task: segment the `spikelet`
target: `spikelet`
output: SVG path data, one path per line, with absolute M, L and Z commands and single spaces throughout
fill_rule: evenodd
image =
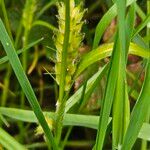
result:
M 22 22 L 23 26 L 28 30 L 32 29 L 31 28 L 32 23 L 33 21 L 34 13 L 36 9 L 36 5 L 37 1 L 35 0 L 26 0 L 25 6 L 23 11 L 23 15 Z
M 53 131 L 53 123 L 54 123 L 53 119 L 52 119 L 47 116 L 46 115 L 45 119 L 51 131 L 52 129 Z M 38 125 L 38 126 L 35 131 L 36 135 L 40 135 L 45 133 L 44 132 L 41 126 L 42 125 Z
M 81 32 L 81 29 L 84 22 L 82 20 L 85 10 L 82 11 L 82 7 L 81 4 L 77 6 L 75 6 L 75 4 L 74 0 L 70 0 L 70 29 L 69 46 L 67 54 L 68 54 L 67 58 L 67 71 L 65 85 L 65 91 L 68 91 L 70 87 L 73 75 L 75 72 L 77 65 L 76 60 L 78 57 L 78 49 L 82 41 L 84 36 Z M 59 86 L 60 78 L 60 73 L 62 60 L 62 53 L 64 37 L 65 29 L 65 4 L 62 2 L 61 1 L 58 5 L 58 16 L 59 31 L 55 36 L 55 44 L 57 52 L 56 53 L 56 57 L 57 63 L 55 64 L 56 80 Z

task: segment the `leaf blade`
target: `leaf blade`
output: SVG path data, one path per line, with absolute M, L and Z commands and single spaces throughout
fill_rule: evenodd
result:
M 0 39 L 9 59 L 11 65 L 21 86 L 27 98 L 35 113 L 37 118 L 38 118 L 39 122 L 43 128 L 43 129 L 48 140 L 49 147 L 52 147 L 50 146 L 52 143 L 53 148 L 56 149 L 57 149 L 54 140 L 53 136 L 51 132 L 45 119 L 39 104 L 31 86 L 27 77 L 25 74 L 19 59 L 17 55 L 13 45 L 11 41 L 11 40 L 8 35 L 1 19 L 0 20 Z

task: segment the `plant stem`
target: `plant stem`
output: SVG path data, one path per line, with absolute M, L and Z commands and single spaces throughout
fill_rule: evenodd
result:
M 57 144 L 59 144 L 61 137 L 63 119 L 65 107 L 66 99 L 64 99 L 65 93 L 65 83 L 67 67 L 67 61 L 66 61 L 69 42 L 70 25 L 70 0 L 65 0 L 65 29 L 63 45 L 62 56 L 61 68 L 60 77 L 59 95 L 58 102 L 57 100 L 56 117 L 56 133 L 55 131 L 56 136 L 56 140 Z

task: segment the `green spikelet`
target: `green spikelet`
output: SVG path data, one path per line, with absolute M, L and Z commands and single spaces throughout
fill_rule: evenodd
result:
M 65 91 L 68 91 L 70 87 L 73 75 L 75 72 L 77 64 L 75 60 L 77 59 L 78 55 L 78 49 L 82 41 L 84 36 L 81 32 L 81 29 L 84 22 L 82 20 L 85 10 L 82 11 L 81 7 L 82 8 L 81 4 L 77 6 L 75 6 L 75 4 L 74 0 L 70 0 L 70 31 L 69 46 L 67 54 L 69 56 L 65 59 L 67 59 L 67 71 L 65 85 Z M 58 4 L 58 19 L 59 29 L 59 33 L 56 34 L 55 39 L 55 45 L 57 50 L 56 55 L 57 62 L 55 66 L 56 78 L 56 80 L 59 86 L 60 78 L 60 73 L 62 60 L 62 53 L 64 37 L 65 27 L 65 4 L 62 2 Z
M 32 29 L 31 28 L 31 27 L 33 20 L 34 13 L 36 9 L 36 5 L 37 1 L 35 0 L 26 0 L 25 7 L 24 6 L 23 16 L 22 23 L 24 27 L 28 30 Z

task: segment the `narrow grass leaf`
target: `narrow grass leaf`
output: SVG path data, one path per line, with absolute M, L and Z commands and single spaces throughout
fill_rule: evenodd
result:
M 112 55 L 111 59 L 110 66 L 107 78 L 107 82 L 104 96 L 104 100 L 103 98 L 100 114 L 100 117 L 98 131 L 97 133 L 96 144 L 94 148 L 95 149 L 102 150 L 104 142 L 105 134 L 106 134 L 107 124 L 111 110 L 114 94 L 116 85 L 119 63 L 119 59 L 120 55 L 118 51 L 118 35 L 117 33 Z
M 114 17 L 115 19 L 115 17 L 117 14 L 117 8 L 115 3 L 111 8 L 107 11 L 99 22 L 96 28 L 94 39 L 93 46 L 92 50 L 93 49 L 97 48 L 103 34 L 106 29 L 111 22 Z M 136 1 L 137 0 L 127 0 L 127 6 L 131 5 L 132 3 Z
M 39 39 L 31 43 L 26 47 L 16 51 L 16 52 L 18 55 L 27 50 L 28 50 L 35 45 L 41 42 L 44 38 L 40 38 L 42 39 Z M 0 65 L 9 61 L 8 56 L 4 56 L 3 58 L 0 58 Z
M 112 116 L 113 120 L 112 125 L 113 126 L 112 129 L 113 145 L 113 149 L 114 149 L 120 145 L 121 145 L 123 138 L 124 134 L 123 130 L 124 132 L 124 125 L 126 125 L 126 122 L 124 122 L 124 118 L 126 114 L 125 115 L 123 111 L 126 105 L 125 104 L 127 100 L 128 102 L 128 99 L 125 99 L 125 83 L 123 74 L 125 70 L 123 69 L 121 60 L 120 58 L 119 66 L 119 70 L 117 82 L 116 87 L 114 98 L 113 105 L 113 109 L 112 113 L 113 112 Z
M 146 123 L 143 123 L 142 127 L 138 135 L 138 137 L 145 140 L 150 141 L 150 124 Z
M 143 21 L 146 17 L 145 13 L 143 11 L 140 6 L 136 3 L 135 6 L 136 11 L 139 16 Z
M 128 46 L 126 40 L 126 35 L 125 31 L 126 27 L 125 17 L 126 7 L 126 3 L 127 2 L 123 1 L 116 0 L 118 17 L 118 32 L 119 32 L 118 36 L 119 40 L 118 45 L 119 43 L 118 49 L 118 53 L 120 53 L 119 64 L 119 68 L 117 82 L 116 87 L 113 104 L 113 113 L 112 117 L 113 121 L 112 127 L 113 126 L 112 132 L 113 142 L 112 149 L 119 149 L 119 148 L 123 141 L 124 133 L 124 125 L 125 127 L 127 123 L 125 119 L 124 119 L 126 116 L 123 111 L 125 110 L 126 106 L 130 106 L 129 105 L 125 105 L 128 101 L 128 99 L 126 99 L 126 91 L 125 87 L 126 75 L 125 69 L 126 71 L 126 60 L 128 52 Z M 130 42 L 130 37 L 129 40 Z
M 130 41 L 131 39 L 134 26 L 135 18 L 135 3 L 132 3 L 130 7 L 126 18 L 126 23 L 125 20 L 125 1 L 117 1 L 118 15 L 119 29 L 120 33 L 119 35 L 120 43 L 122 51 L 121 52 L 122 56 L 119 64 L 120 64 L 119 70 L 118 79 L 116 90 L 116 92 L 113 105 L 113 134 L 112 132 L 113 140 L 113 149 L 119 148 L 123 141 L 124 136 L 129 122 L 130 116 L 130 108 L 128 96 L 128 91 L 126 83 L 126 71 L 125 73 L 126 67 L 126 63 Z M 126 34 L 125 32 L 126 30 Z
M 95 32 L 94 40 L 93 44 L 93 48 L 91 49 L 93 49 L 97 48 L 102 36 L 108 25 L 109 25 L 112 20 L 116 15 L 117 14 L 116 5 L 114 4 L 107 12 L 106 14 L 105 12 L 105 14 L 100 21 L 97 26 Z
M 150 94 L 149 90 L 150 88 L 150 64 L 149 62 L 146 71 L 146 75 L 144 83 L 139 97 L 135 105 L 131 114 L 131 118 L 130 121 L 125 137 L 122 147 L 122 150 L 127 150 L 131 149 L 137 138 L 143 123 L 148 112 L 148 110 L 150 106 L 149 100 Z M 142 113 L 138 113 L 141 112 L 142 110 Z
M 99 117 L 100 116 L 90 115 L 72 114 L 70 114 L 66 113 L 64 117 L 63 124 L 65 126 L 80 126 L 94 129 L 98 129 Z M 37 123 L 38 121 L 33 111 L 29 110 L 26 110 L 14 108 L 0 107 L 0 113 L 3 115 L 12 119 L 14 119 L 25 122 L 32 123 Z M 150 124 L 146 123 L 143 123 L 142 127 L 139 133 L 138 137 L 142 139 L 150 141 Z M 55 113 L 53 112 L 43 112 L 45 116 L 47 116 L 53 119 L 55 119 Z M 109 120 L 108 125 L 112 119 L 113 118 L 109 117 Z
M 99 116 L 86 115 L 74 114 L 70 114 L 66 113 L 64 117 L 63 124 L 65 126 L 79 126 L 86 127 L 94 129 L 97 129 L 98 126 Z M 21 121 L 33 123 L 37 123 L 37 119 L 33 111 L 27 110 L 25 110 L 13 108 L 0 107 L 0 112 L 4 115 L 13 119 L 19 120 Z M 55 120 L 55 113 L 53 112 L 43 112 L 46 117 L 49 117 Z M 110 117 L 108 123 L 110 123 L 111 119 Z
M 41 20 L 37 20 L 33 22 L 32 27 L 35 26 L 39 25 L 42 26 L 43 26 L 53 31 L 58 32 L 60 31 L 56 28 L 56 27 L 49 23 Z
M 128 52 L 131 40 L 131 39 L 133 36 L 133 32 L 135 24 L 136 15 L 135 10 L 135 2 L 131 4 L 128 12 L 126 18 L 126 30 L 125 28 L 126 34 L 126 46 L 127 52 Z
M 102 78 L 103 76 L 104 78 L 105 73 L 106 75 L 109 67 L 109 63 L 107 64 L 103 67 L 103 69 L 101 73 L 97 78 L 96 80 L 91 87 L 84 96 L 82 104 L 80 106 L 80 110 L 82 110 L 86 105 L 87 104 L 90 97 L 94 91 L 98 86 L 99 85 Z
M 11 136 L 4 130 L 0 127 L 0 142 L 3 147 L 9 150 L 27 150 L 24 146 L 19 143 Z
M 9 59 L 11 65 L 21 86 L 32 108 L 33 109 L 36 116 L 44 131 L 47 138 L 48 144 L 50 148 L 51 146 L 51 144 L 54 149 L 57 149 L 54 140 L 52 133 L 49 128 L 47 123 L 45 119 L 39 104 L 32 88 L 26 75 L 25 74 L 19 59 L 12 43 L 11 40 L 8 35 L 2 21 L 0 19 L 0 41 L 1 41 L 5 51 Z
M 145 43 L 144 39 L 138 34 L 136 34 L 132 39 L 133 42 L 137 44 L 142 48 L 143 48 L 148 51 L 149 51 L 149 48 L 147 43 Z
M 93 86 L 99 82 L 97 81 L 100 81 L 105 73 L 106 73 L 106 71 L 108 67 L 106 66 L 101 69 L 87 81 L 86 92 L 85 90 L 85 95 L 87 95 L 92 88 L 94 88 Z M 68 112 L 70 108 L 74 106 L 78 101 L 79 103 L 79 99 L 80 100 L 83 89 L 83 86 L 81 86 L 71 97 L 67 100 L 65 108 L 65 112 Z
M 80 75 L 80 73 L 86 69 L 87 67 L 100 60 L 106 57 L 107 57 L 111 56 L 113 47 L 115 45 L 112 43 L 108 43 L 110 44 L 104 44 L 100 46 L 96 49 L 91 51 L 82 58 L 79 65 L 75 75 L 76 77 Z M 131 54 L 139 56 L 143 58 L 148 58 L 150 52 L 148 50 L 141 47 L 134 43 L 130 43 L 129 52 L 129 54 Z
M 9 126 L 9 124 L 6 119 L 5 119 L 1 113 L 0 114 L 0 124 L 1 122 L 4 123 L 8 128 Z
M 140 32 L 143 28 L 147 26 L 147 25 L 150 21 L 150 14 L 146 16 L 146 17 L 142 22 L 136 29 L 134 32 L 133 36 Z
M 137 2 L 133 2 L 130 6 L 128 13 L 126 17 L 126 22 L 125 27 L 126 35 L 125 50 L 126 51 L 125 54 L 125 66 L 127 63 L 129 50 L 131 41 L 134 28 L 136 16 L 135 7 L 135 3 Z M 123 104 L 123 135 L 122 139 L 123 139 L 126 132 L 126 130 L 128 126 L 130 118 L 130 104 L 128 92 L 127 77 L 125 77 L 124 82 L 125 93 L 124 93 L 125 95 L 123 96 L 125 96 Z M 126 70 L 126 65 L 124 69 Z M 126 72 L 125 73 L 126 75 Z

